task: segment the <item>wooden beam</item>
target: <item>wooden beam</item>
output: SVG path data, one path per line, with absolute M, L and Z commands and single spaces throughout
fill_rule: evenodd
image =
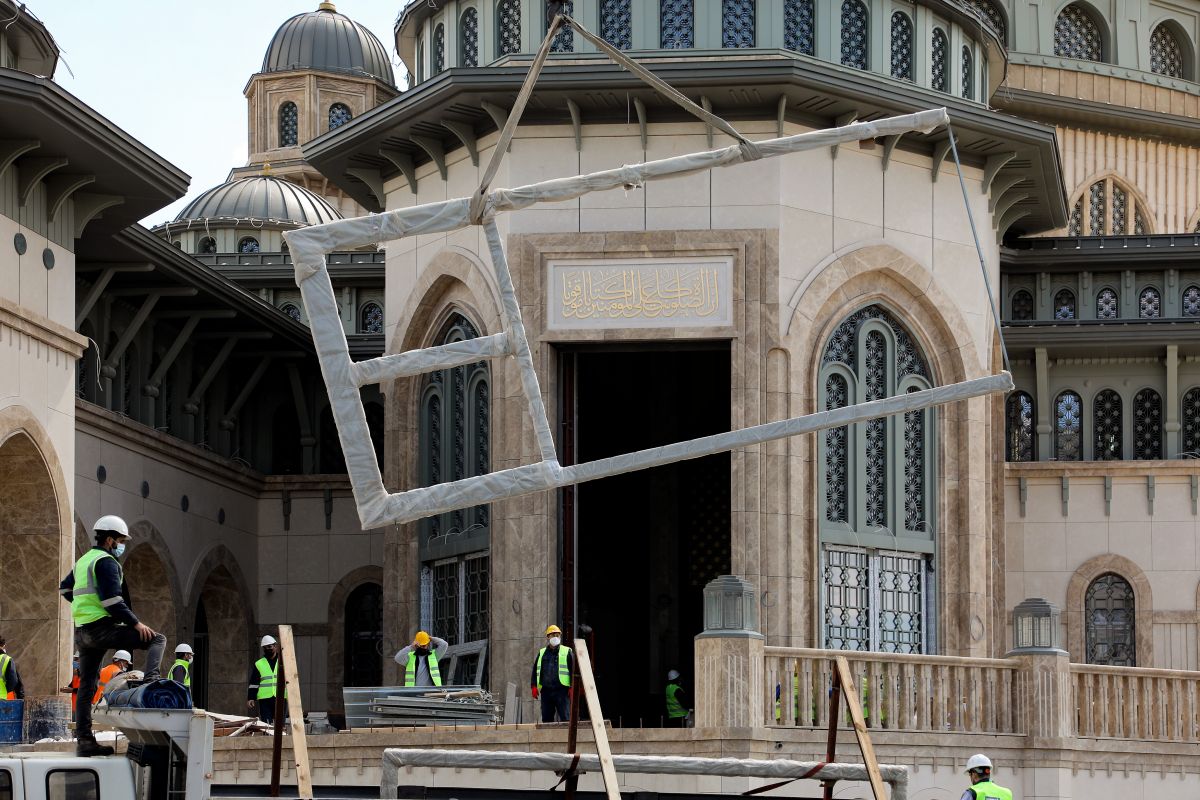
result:
M 847 660 L 844 656 L 836 656 L 835 667 L 849 710 L 861 754 L 864 761 L 875 800 L 888 800 L 871 740 L 863 717 L 859 694 L 860 689 L 854 683 Z M 867 687 L 870 689 L 878 691 L 878 687 Z
M 2 178 L 10 166 L 21 156 L 41 146 L 40 140 L 2 140 L 0 144 L 0 178 Z
M 600 761 L 605 789 L 608 800 L 621 800 L 616 773 L 612 757 L 588 651 L 586 641 L 576 638 L 575 643 L 576 662 L 580 676 L 580 681 L 587 701 L 590 719 L 598 757 Z
M 442 125 L 452 132 L 467 149 L 474 166 L 479 166 L 479 161 L 477 141 L 475 136 L 473 127 L 466 123 L 450 120 L 443 120 Z
M 405 177 L 411 192 L 415 195 L 418 189 L 418 180 L 415 171 L 415 166 L 409 153 L 391 148 L 380 148 L 379 154 L 390 161 Z
M 75 198 L 75 221 L 74 238 L 81 238 L 84 230 L 88 223 L 99 217 L 104 210 L 124 203 L 124 198 L 116 195 L 89 193 L 80 193 Z
M 92 183 L 96 180 L 94 175 L 78 175 L 57 175 L 47 179 L 47 219 L 52 221 L 56 219 L 61 208 L 70 197 L 82 187 Z
M 300 680 L 296 658 L 292 630 L 290 625 L 279 625 L 279 634 L 280 656 L 288 689 L 286 695 L 293 759 L 297 783 L 298 797 L 302 800 L 313 800 L 314 796 L 310 763 L 308 754 Z
M 25 207 L 34 187 L 44 178 L 54 171 L 68 165 L 69 161 L 66 157 L 52 157 L 36 158 L 32 157 L 21 159 L 17 166 L 19 171 L 18 190 L 18 197 L 20 206 Z
M 408 138 L 428 154 L 437 167 L 443 181 L 447 180 L 448 176 L 448 171 L 445 156 L 445 151 L 441 140 L 432 137 L 413 135 Z

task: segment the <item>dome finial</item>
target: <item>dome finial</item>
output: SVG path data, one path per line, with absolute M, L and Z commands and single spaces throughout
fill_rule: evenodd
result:
M 319 5 L 318 11 L 327 11 L 336 13 L 336 8 L 333 2 L 329 0 L 322 0 Z
M 271 166 L 269 162 L 264 162 L 262 169 L 262 175 L 267 176 L 271 176 Z

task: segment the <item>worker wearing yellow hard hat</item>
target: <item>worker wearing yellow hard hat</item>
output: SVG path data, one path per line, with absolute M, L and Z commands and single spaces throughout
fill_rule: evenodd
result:
M 396 653 L 395 660 L 403 668 L 403 685 L 407 687 L 441 687 L 443 683 L 439 663 L 444 657 L 449 645 L 446 641 L 421 630 L 416 633 L 411 644 Z
M 562 631 L 557 625 L 551 624 L 545 629 L 546 645 L 539 650 L 531 674 L 531 694 L 534 699 L 540 699 L 542 722 L 570 721 L 570 704 L 571 678 L 574 668 L 574 655 L 571 649 L 562 643 Z

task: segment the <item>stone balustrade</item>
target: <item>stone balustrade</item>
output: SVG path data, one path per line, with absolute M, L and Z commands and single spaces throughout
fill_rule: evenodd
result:
M 1200 741 L 1200 672 L 1157 669 L 1070 664 L 1076 710 L 1076 729 L 1079 736 L 1093 738 L 1115 738 L 1154 741 L 1193 742 Z

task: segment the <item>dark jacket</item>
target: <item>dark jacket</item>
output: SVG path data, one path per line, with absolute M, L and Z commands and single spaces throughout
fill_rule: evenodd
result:
M 98 598 L 114 621 L 131 626 L 139 624 L 138 618 L 133 614 L 122 578 L 122 571 L 115 559 L 105 558 L 99 560 L 95 566 Z M 73 598 L 72 591 L 74 587 L 74 567 L 60 583 L 60 593 L 67 602 L 71 602 Z
M 13 693 L 16 699 L 24 699 L 24 690 L 23 685 L 15 664 L 15 660 L 9 659 L 3 678 L 8 691 Z M 1 697 L 0 699 L 6 699 Z
M 552 692 L 566 689 L 559 679 L 558 670 L 558 657 L 557 648 L 547 647 L 545 656 L 542 660 L 541 691 L 548 691 Z M 530 686 L 538 686 L 537 659 L 536 653 L 531 671 Z M 567 665 L 570 673 L 574 675 L 574 651 L 568 652 Z

